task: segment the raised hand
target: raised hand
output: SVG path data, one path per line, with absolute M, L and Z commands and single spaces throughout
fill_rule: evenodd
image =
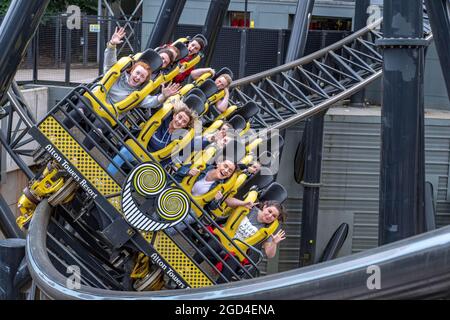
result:
M 285 232 L 284 230 L 280 229 L 273 237 L 273 242 L 276 244 L 280 243 L 282 240 L 286 239 Z
M 190 170 L 189 170 L 188 174 L 189 176 L 193 176 L 197 175 L 200 171 L 199 169 L 194 168 Z
M 215 69 L 211 68 L 207 68 L 209 69 L 208 72 L 210 72 L 212 77 L 214 77 L 216 72 L 215 73 Z
M 181 87 L 181 86 L 182 85 L 173 83 L 167 86 L 162 86 L 161 91 L 165 99 L 174 95 L 177 94 Z
M 254 203 L 250 201 L 246 202 L 242 205 L 245 207 L 249 209 L 251 209 L 258 203 Z
M 219 191 L 216 193 L 215 200 L 219 200 L 223 198 L 223 193 L 222 195 L 221 191 Z
M 125 36 L 126 35 L 125 28 L 121 27 L 117 27 L 116 26 L 115 31 L 111 38 L 110 42 L 111 43 L 109 44 L 116 45 L 123 43 L 123 40 L 122 40 Z

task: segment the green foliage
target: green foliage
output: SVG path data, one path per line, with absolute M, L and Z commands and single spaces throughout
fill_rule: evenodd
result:
M 62 13 L 66 12 L 68 5 L 75 5 L 79 6 L 82 12 L 95 15 L 97 13 L 97 9 L 98 1 L 96 0 L 50 0 L 49 4 L 45 13 L 45 14 L 49 15 L 53 15 Z M 12 0 L 0 0 L 0 15 L 4 15 L 6 12 L 11 1 Z

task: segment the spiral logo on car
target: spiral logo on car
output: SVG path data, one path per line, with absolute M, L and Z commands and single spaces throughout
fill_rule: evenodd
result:
M 122 210 L 125 218 L 130 225 L 135 228 L 142 231 L 157 231 L 172 227 L 179 223 L 186 217 L 190 210 L 190 199 L 187 193 L 183 190 L 175 187 L 167 186 L 167 177 L 162 167 L 156 163 L 148 162 L 138 166 L 129 174 L 122 192 Z
M 133 185 L 136 191 L 143 196 L 151 196 L 160 193 L 165 186 L 167 181 L 166 175 L 162 167 L 154 163 L 145 163 L 136 168 L 136 172 L 133 176 Z
M 165 190 L 159 195 L 158 199 L 157 208 L 157 212 L 159 213 L 160 217 L 168 221 L 173 221 L 177 220 L 182 219 L 186 216 L 189 211 L 190 205 L 190 200 L 186 192 L 178 188 L 171 188 Z

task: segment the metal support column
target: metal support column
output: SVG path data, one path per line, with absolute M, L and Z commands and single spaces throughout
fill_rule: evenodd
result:
M 16 300 L 20 299 L 19 290 L 20 288 L 14 285 L 15 276 L 23 259 L 25 255 L 25 245 L 26 241 L 23 239 L 9 239 L 5 240 L 0 240 L 0 300 Z
M 65 64 L 65 84 L 68 85 L 70 84 L 70 80 L 71 62 L 72 55 L 71 50 L 72 52 L 72 46 L 71 39 L 72 33 L 71 29 L 67 28 L 65 28 L 66 41 Z
M 156 20 L 151 34 L 148 41 L 146 48 L 155 48 L 168 42 L 175 29 L 185 5 L 186 0 L 165 0 L 162 5 Z
M 316 252 L 317 232 L 318 224 L 319 202 L 321 179 L 322 153 L 323 145 L 324 118 L 326 111 L 306 120 L 304 132 L 306 144 L 304 158 L 304 179 L 302 183 L 304 189 L 303 194 L 302 219 L 301 227 L 300 250 L 300 266 L 305 266 L 313 264 L 317 261 Z
M 424 47 L 426 43 L 423 37 L 423 9 L 421 0 L 390 0 L 384 2 L 384 38 L 377 41 L 378 45 L 384 48 L 383 81 L 383 104 L 381 118 L 381 143 L 379 241 L 380 245 L 392 242 L 418 234 L 425 231 L 424 204 L 424 106 L 423 85 L 424 63 Z
M 13 79 L 19 65 L 25 56 L 26 50 L 37 29 L 41 18 L 50 0 L 37 0 L 33 1 L 25 0 L 16 0 L 11 3 L 0 27 L 0 45 L 2 49 L 0 52 L 0 101 L 3 101 L 3 98 L 9 87 Z
M 304 132 L 306 144 L 304 157 L 305 159 L 305 174 L 302 183 L 304 187 L 303 196 L 302 219 L 300 250 L 300 266 L 312 265 L 315 261 L 315 253 L 318 215 L 322 154 L 323 128 L 323 117 L 325 113 L 321 113 L 307 120 L 305 126 Z M 304 55 L 309 29 L 309 25 L 315 1 L 314 0 L 302 1 L 299 0 L 297 4 L 296 13 L 291 32 L 288 50 L 286 56 L 286 63 L 300 58 Z
M 367 21 L 369 16 L 367 10 L 370 5 L 370 0 L 359 0 L 355 2 L 355 14 L 354 19 L 353 30 L 355 31 L 359 30 L 363 28 L 367 25 Z M 356 107 L 364 107 L 365 90 L 364 88 L 352 96 L 350 100 L 351 106 Z M 362 48 L 358 48 L 356 49 L 363 50 Z
M 289 45 L 286 56 L 286 63 L 300 58 L 303 56 L 306 45 L 307 35 L 308 37 L 309 25 L 314 5 L 315 0 L 298 0 L 295 17 L 292 27 L 290 38 Z
M 206 37 L 208 41 L 208 45 L 204 51 L 205 57 L 203 63 L 204 65 L 209 66 L 213 55 L 216 41 L 228 9 L 231 0 L 212 0 L 210 4 L 206 19 L 205 24 L 202 29 L 202 34 Z
M 8 205 L 4 199 L 2 195 L 0 195 L 0 230 L 6 238 L 26 238 L 16 223 L 14 215 L 11 211 Z
M 425 2 L 436 46 L 447 89 L 447 92 L 450 100 L 450 26 L 450 0 L 425 0 Z

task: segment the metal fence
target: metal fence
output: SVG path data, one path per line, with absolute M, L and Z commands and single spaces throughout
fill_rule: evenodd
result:
M 118 55 L 122 56 L 143 50 L 147 41 L 143 35 L 148 35 L 154 24 L 140 21 L 131 21 L 101 18 L 94 16 L 82 16 L 79 29 L 67 29 L 67 18 L 64 14 L 57 16 L 46 16 L 41 23 L 38 30 L 16 75 L 16 80 L 20 83 L 78 84 L 92 81 L 102 73 L 103 53 L 106 43 L 110 38 L 116 26 L 124 26 L 127 32 L 127 36 L 123 44 L 118 47 Z M 274 67 L 283 63 L 290 34 L 290 30 L 256 29 L 247 29 L 227 27 L 223 27 L 219 34 L 211 63 L 212 67 L 218 69 L 227 66 L 233 71 L 236 77 L 241 77 L 257 73 Z M 306 53 L 310 53 L 339 40 L 348 35 L 348 32 L 336 31 L 316 31 L 310 31 L 306 49 Z M 174 39 L 187 36 L 192 36 L 201 32 L 202 26 L 190 25 L 178 25 L 174 34 Z

